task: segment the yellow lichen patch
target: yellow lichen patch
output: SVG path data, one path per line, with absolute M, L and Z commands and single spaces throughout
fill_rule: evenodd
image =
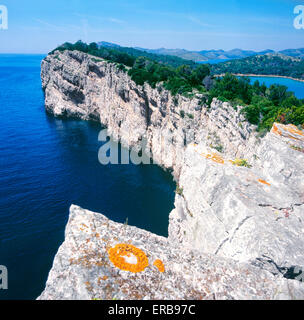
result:
M 270 186 L 272 185 L 264 180 L 260 179 L 258 179 L 258 183 L 259 182 L 266 185 Z
M 114 266 L 122 270 L 131 272 L 136 273 L 144 271 L 149 264 L 148 259 L 145 253 L 140 249 L 130 244 L 118 244 L 114 247 L 109 249 L 108 252 L 110 261 L 112 262 Z
M 225 162 L 224 160 L 219 154 L 215 153 L 208 153 L 210 154 L 201 153 L 201 157 L 202 156 L 207 159 L 209 159 L 217 163 L 224 164 Z
M 163 262 L 159 259 L 157 259 L 153 264 L 159 271 L 160 272 L 162 273 L 165 272 L 165 268 Z

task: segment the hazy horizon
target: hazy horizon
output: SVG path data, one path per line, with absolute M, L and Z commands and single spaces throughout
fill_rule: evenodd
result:
M 253 49 L 241 48 L 233 48 L 226 50 L 219 48 L 214 49 L 214 48 L 209 49 L 203 48 L 200 50 L 193 50 L 182 48 L 173 48 L 157 47 L 153 48 L 149 47 L 150 48 L 145 48 L 140 46 L 134 47 L 136 46 L 125 46 L 127 47 L 131 47 L 139 50 L 142 49 L 146 49 L 157 50 L 161 49 L 172 50 L 185 50 L 194 52 L 207 51 L 216 51 L 223 50 L 226 52 L 237 50 L 249 51 L 262 52 L 268 50 L 272 50 L 276 52 L 278 52 L 291 49 L 303 49 L 304 47 L 304 46 L 296 48 L 290 48 L 292 47 L 284 48 L 279 50 L 275 50 L 270 48 L 266 48 L 258 51 Z M 46 55 L 55 48 L 55 47 L 48 52 L 0 52 L 0 55 L 10 54 L 31 55 Z M 107 42 L 115 44 L 120 45 L 119 43 L 115 43 L 110 41 L 105 41 Z M 98 43 L 104 41 L 102 40 L 100 41 L 91 41 Z M 78 39 L 82 41 L 84 40 Z
M 85 42 L 93 42 L 106 41 L 129 47 L 139 47 L 151 49 L 185 49 L 190 51 L 213 50 L 223 50 L 227 51 L 239 48 L 243 50 L 261 51 L 269 49 L 276 51 L 288 49 L 295 49 L 303 47 L 304 29 L 295 29 L 294 20 L 297 15 L 293 12 L 296 5 L 304 5 L 303 1 L 291 0 L 258 0 L 254 2 L 241 0 L 216 0 L 212 2 L 199 0 L 177 1 L 170 0 L 162 1 L 131 0 L 127 2 L 122 0 L 93 0 L 87 1 L 73 0 L 67 1 L 53 0 L 52 5 L 47 7 L 41 0 L 30 0 L 21 3 L 11 0 L 0 0 L 0 5 L 5 5 L 8 10 L 8 30 L 0 30 L 0 53 L 19 53 L 46 54 L 64 42 L 75 42 L 80 39 Z

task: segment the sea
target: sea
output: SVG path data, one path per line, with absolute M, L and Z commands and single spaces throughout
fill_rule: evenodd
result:
M 170 174 L 155 165 L 101 165 L 98 160 L 98 151 L 102 144 L 97 140 L 101 128 L 98 123 L 82 121 L 57 119 L 45 112 L 43 92 L 41 88 L 40 66 L 43 55 L 0 55 L 0 264 L 8 269 L 8 290 L 0 290 L 0 299 L 36 299 L 43 291 L 55 254 L 64 240 L 64 233 L 71 204 L 75 204 L 87 209 L 100 213 L 115 221 L 139 227 L 162 236 L 167 236 L 169 215 L 174 206 L 174 199 L 176 186 Z

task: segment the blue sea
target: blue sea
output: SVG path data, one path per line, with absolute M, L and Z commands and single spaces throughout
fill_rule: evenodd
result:
M 252 84 L 257 80 L 261 83 L 265 83 L 266 86 L 269 87 L 273 84 L 277 84 L 284 85 L 290 89 L 288 90 L 294 92 L 295 96 L 300 99 L 304 99 L 304 82 L 294 80 L 285 78 L 269 77 L 258 77 L 253 76 L 249 77 L 251 80 L 251 84 Z
M 8 290 L 0 290 L 0 299 L 35 299 L 43 290 L 55 255 L 64 238 L 64 231 L 68 218 L 70 204 L 76 204 L 93 211 L 99 212 L 116 221 L 124 223 L 128 217 L 128 223 L 167 237 L 169 212 L 173 209 L 175 184 L 170 174 L 154 165 L 113 165 L 103 166 L 98 161 L 98 151 L 101 145 L 98 141 L 98 135 L 101 128 L 99 124 L 90 122 L 70 120 L 60 120 L 46 114 L 40 77 L 40 65 L 43 55 L 0 55 L 0 230 L 0 264 L 8 268 Z

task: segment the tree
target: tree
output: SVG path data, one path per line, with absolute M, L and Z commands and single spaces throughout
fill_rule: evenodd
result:
M 97 43 L 94 42 L 90 44 L 89 47 L 89 51 L 98 51 L 98 47 Z
M 190 80 L 194 85 L 202 85 L 205 78 L 206 77 L 210 75 L 210 69 L 208 65 L 206 64 L 202 64 L 192 71 L 192 72 Z
M 266 92 L 268 97 L 274 104 L 279 105 L 282 101 L 288 97 L 287 91 L 288 89 L 286 86 L 277 84 L 274 84 L 270 86 L 270 87 Z
M 74 50 L 80 51 L 83 52 L 88 52 L 88 45 L 80 40 L 76 42 L 74 46 Z

